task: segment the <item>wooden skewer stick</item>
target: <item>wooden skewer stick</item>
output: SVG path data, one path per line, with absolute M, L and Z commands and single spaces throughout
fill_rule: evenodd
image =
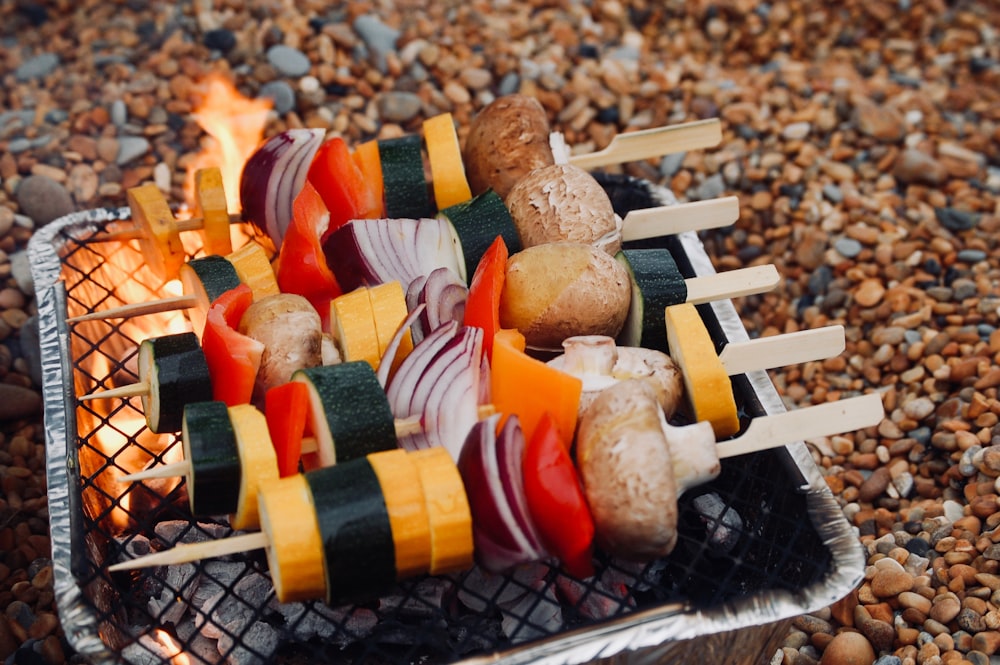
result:
M 844 327 L 839 324 L 760 338 L 747 341 L 728 343 L 718 355 L 729 376 L 753 370 L 769 369 L 829 358 L 838 355 L 844 351 L 846 344 Z
M 170 478 L 188 476 L 192 473 L 192 463 L 188 460 L 181 460 L 176 462 L 157 466 L 130 474 L 119 476 L 116 482 L 129 483 L 152 479 Z M 396 419 L 394 423 L 397 438 L 422 432 L 423 428 L 421 416 L 414 415 L 406 418 Z M 317 440 L 313 437 L 304 437 L 301 450 L 303 454 L 317 451 Z M 496 413 L 495 407 L 491 404 L 484 404 L 477 408 L 478 419 L 484 419 Z
M 777 287 L 781 278 L 773 263 L 759 266 L 730 270 L 711 275 L 685 279 L 687 294 L 686 303 L 701 304 L 721 299 L 745 296 L 769 291 Z
M 723 459 L 787 445 L 796 441 L 831 435 L 876 426 L 885 415 L 880 395 L 873 393 L 816 406 L 806 407 L 783 413 L 755 417 L 739 437 L 716 444 L 716 455 Z M 170 549 L 115 564 L 107 568 L 110 572 L 188 563 L 198 560 L 266 548 L 270 545 L 270 538 L 265 532 L 258 532 L 211 541 L 178 545 Z
M 142 239 L 145 235 L 141 229 L 133 228 L 97 234 L 90 237 L 85 241 L 89 243 L 116 242 L 121 242 L 136 239 Z M 175 225 L 177 232 L 183 232 L 197 230 L 202 230 L 205 219 L 201 217 L 193 217 L 185 219 L 176 220 Z M 237 214 L 229 214 L 229 223 L 238 223 L 243 221 L 242 216 Z
M 633 210 L 626 215 L 623 221 L 622 238 L 625 242 L 666 236 L 683 232 L 723 227 L 734 223 L 739 219 L 740 211 L 738 196 L 726 197 L 644 209 Z
M 616 135 L 608 146 L 602 150 L 586 154 L 569 156 L 569 164 L 587 170 L 609 165 L 642 160 L 663 155 L 711 147 L 719 144 L 722 139 L 721 123 L 718 118 L 704 120 L 625 133 Z
M 717 444 L 718 458 L 726 458 L 790 444 L 796 441 L 835 435 L 878 425 L 884 417 L 884 408 L 879 394 L 873 393 L 862 396 L 847 398 L 815 406 L 805 407 L 782 413 L 753 418 L 741 436 Z
M 109 572 L 113 572 L 157 566 L 173 565 L 226 555 L 267 548 L 271 542 L 266 532 L 254 532 L 221 539 L 176 545 L 172 548 L 119 563 L 108 567 Z
M 71 324 L 86 321 L 119 318 L 128 318 L 145 315 L 192 308 L 198 305 L 198 298 L 194 295 L 184 295 L 145 302 L 129 304 L 93 312 L 75 317 L 68 318 L 66 323 Z
M 135 383 L 105 390 L 97 391 L 78 397 L 79 401 L 87 401 L 102 398 L 110 399 L 119 398 L 125 398 L 139 396 L 145 396 L 150 394 L 150 384 L 140 381 Z

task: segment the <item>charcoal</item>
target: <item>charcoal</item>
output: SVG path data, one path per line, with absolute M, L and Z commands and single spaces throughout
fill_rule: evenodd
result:
M 696 510 L 701 521 L 705 525 L 707 542 L 718 549 L 710 554 L 724 555 L 730 552 L 736 546 L 744 529 L 744 522 L 736 510 L 728 506 L 717 493 L 709 492 L 695 497 L 692 501 L 692 505 Z
M 175 647 L 169 647 L 163 643 L 152 633 L 139 635 L 136 641 L 126 646 L 121 652 L 122 660 L 131 665 L 160 665 L 171 662 L 171 657 L 177 654 Z
M 269 579 L 258 573 L 249 573 L 240 579 L 230 593 L 222 592 L 211 598 L 202 609 L 210 617 L 201 627 L 202 634 L 208 637 L 216 637 L 222 640 L 222 634 L 226 631 L 239 633 L 248 625 L 258 619 L 269 598 L 273 591 Z M 221 626 L 225 631 L 219 631 Z
M 379 599 L 379 610 L 384 613 L 393 612 L 400 616 L 405 616 L 417 618 L 425 618 L 437 615 L 442 606 L 442 599 L 452 585 L 450 581 L 440 578 L 431 577 L 421 579 L 406 593 L 400 593 L 384 596 Z
M 518 600 L 549 573 L 551 567 L 541 562 L 522 564 L 505 575 L 495 574 L 476 567 L 469 571 L 458 593 L 460 601 L 467 607 L 476 612 L 486 611 L 488 607 Z
M 197 607 L 202 607 L 212 597 L 219 592 L 230 588 L 239 577 L 247 572 L 247 566 L 242 562 L 234 562 L 214 560 L 203 563 L 203 571 L 198 588 L 191 598 L 191 603 Z
M 200 633 L 192 620 L 189 618 L 175 626 L 176 637 L 183 645 L 185 652 L 192 656 L 192 665 L 200 663 L 216 663 L 219 659 L 217 640 L 208 638 Z
M 272 662 L 274 653 L 280 644 L 280 634 L 275 628 L 264 622 L 257 621 L 253 623 L 245 630 L 241 631 L 235 635 L 225 634 L 218 640 L 218 653 L 226 657 L 225 662 L 230 665 L 263 665 Z
M 175 624 L 179 622 L 189 607 L 189 601 L 198 586 L 198 569 L 192 562 L 165 567 L 164 586 L 159 596 L 150 599 L 147 605 L 147 609 L 156 622 L 162 624 L 168 623 Z
M 345 646 L 357 640 L 367 637 L 378 622 L 378 617 L 370 609 L 348 606 L 330 607 L 321 603 L 288 603 L 282 604 L 273 599 L 270 607 L 280 613 L 285 620 L 286 627 L 297 640 L 304 641 L 317 637 L 340 646 Z
M 222 635 L 221 626 L 213 621 L 212 614 L 217 605 L 224 605 L 228 602 L 232 602 L 229 598 L 229 594 L 223 590 L 219 590 L 214 596 L 207 598 L 202 606 L 193 611 L 194 615 L 194 624 L 201 634 L 210 639 L 217 639 Z
M 650 563 L 643 563 L 614 559 L 603 571 L 600 578 L 603 584 L 615 595 L 626 597 L 630 591 L 634 592 L 645 591 L 658 586 L 666 567 L 666 559 L 660 559 Z
M 556 579 L 556 585 L 559 595 L 579 613 L 581 617 L 593 620 L 605 619 L 618 614 L 622 612 L 624 608 L 632 608 L 635 604 L 634 600 L 630 595 L 624 598 L 617 596 L 598 579 L 592 580 L 586 584 L 565 575 L 559 575 Z
M 189 521 L 181 520 L 170 520 L 157 523 L 155 529 L 157 535 L 167 546 L 172 547 L 179 543 L 193 543 L 224 538 L 231 534 L 232 530 L 228 526 L 210 523 L 199 523 L 193 526 Z
M 503 632 L 514 644 L 550 635 L 559 630 L 563 623 L 562 609 L 556 596 L 554 586 L 539 578 L 530 589 L 533 593 L 525 593 L 515 601 L 501 604 Z

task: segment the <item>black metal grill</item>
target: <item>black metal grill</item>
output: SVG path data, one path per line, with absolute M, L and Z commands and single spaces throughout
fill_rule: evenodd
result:
M 77 436 L 70 492 L 74 579 L 92 610 L 103 642 L 129 662 L 157 662 L 173 654 L 156 630 L 167 632 L 193 662 L 446 663 L 601 627 L 627 624 L 637 611 L 676 612 L 735 604 L 764 592 L 801 589 L 819 582 L 831 571 L 832 558 L 811 518 L 801 489 L 805 482 L 783 448 L 724 461 L 720 478 L 681 497 L 679 542 L 672 556 L 641 567 L 614 561 L 598 552 L 598 575 L 588 580 L 569 579 L 547 565 L 528 566 L 505 576 L 488 576 L 477 570 L 441 578 L 420 578 L 401 582 L 391 594 L 361 606 L 330 608 L 319 602 L 278 606 L 266 581 L 267 569 L 263 553 L 254 552 L 167 569 L 109 575 L 106 565 L 154 547 L 171 546 L 159 534 L 187 541 L 221 537 L 229 532 L 227 524 L 190 520 L 183 485 L 165 488 L 162 496 L 140 484 L 125 489 L 112 481 L 148 458 L 159 464 L 179 458 L 179 435 L 158 438 L 141 426 L 138 398 L 107 403 L 82 403 L 76 406 Z M 164 297 L 162 286 L 141 264 L 141 255 L 130 243 L 88 243 L 90 228 L 61 231 L 59 255 L 69 317 L 135 300 Z M 135 354 L 146 324 L 137 320 L 78 323 L 69 329 L 72 370 L 76 394 L 136 381 Z M 603 182 L 619 206 L 640 207 L 654 204 L 649 192 L 635 181 L 607 179 Z M 738 376 L 733 383 L 744 420 L 764 412 L 748 380 Z M 720 348 L 726 340 L 710 306 L 699 309 Z M 687 276 L 694 276 L 681 244 L 672 238 L 664 240 Z M 148 317 L 153 325 L 170 324 L 179 314 Z

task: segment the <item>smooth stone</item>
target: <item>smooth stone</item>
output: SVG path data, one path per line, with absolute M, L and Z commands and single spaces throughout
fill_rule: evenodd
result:
M 260 89 L 259 96 L 269 98 L 273 101 L 274 109 L 279 115 L 283 115 L 295 108 L 295 93 L 291 86 L 284 80 L 274 80 L 263 85 Z
M 844 198 L 843 192 L 838 185 L 832 183 L 828 183 L 823 186 L 822 191 L 824 197 L 832 203 L 837 204 L 841 203 Z
M 835 636 L 826 647 L 820 661 L 820 665 L 873 665 L 876 655 L 874 649 L 867 639 L 859 633 L 853 632 L 844 632 Z
M 923 151 L 913 148 L 909 148 L 902 151 L 896 163 L 893 174 L 896 179 L 905 184 L 915 184 L 940 185 L 947 181 L 948 176 L 947 169 L 937 159 Z
M 58 55 L 54 53 L 41 53 L 23 62 L 15 71 L 15 77 L 20 81 L 28 81 L 34 79 L 42 78 L 53 72 L 60 63 L 60 59 Z
M 834 242 L 834 248 L 842 255 L 846 258 L 854 258 L 860 253 L 863 247 L 861 243 L 857 240 L 852 238 L 841 238 Z
M 13 420 L 30 417 L 36 415 L 42 411 L 42 400 L 39 393 L 30 389 L 10 384 L 0 383 L 0 421 Z
M 669 178 L 675 175 L 681 168 L 687 152 L 679 152 L 666 155 L 661 159 L 659 168 L 661 175 Z
M 207 31 L 204 35 L 202 42 L 207 48 L 220 51 L 226 54 L 236 46 L 237 40 L 233 32 L 224 28 L 218 28 Z
M 951 231 L 965 231 L 973 229 L 979 222 L 980 218 L 979 214 L 963 210 L 946 207 L 937 207 L 935 210 L 936 219 L 944 226 Z
M 417 95 L 409 92 L 390 91 L 379 96 L 377 100 L 378 111 L 382 119 L 389 122 L 400 123 L 408 122 L 418 114 L 422 107 L 422 101 Z
M 374 63 L 381 73 L 385 73 L 387 69 L 387 55 L 396 51 L 396 44 L 400 35 L 400 31 L 387 25 L 375 14 L 363 14 L 355 19 L 353 27 L 369 50 L 374 58 Z
M 128 113 L 126 103 L 121 99 L 117 99 L 112 102 L 109 113 L 112 124 L 117 127 L 121 127 L 126 125 Z
M 275 45 L 268 49 L 267 54 L 268 62 L 284 76 L 295 77 L 303 76 L 309 73 L 311 67 L 311 63 L 308 57 L 303 53 L 297 49 L 280 44 Z
M 42 226 L 74 211 L 75 207 L 72 197 L 64 185 L 45 175 L 30 175 L 23 179 L 17 189 L 16 195 L 21 211 L 32 219 L 36 226 Z
M 981 250 L 969 249 L 958 251 L 956 258 L 960 261 L 972 264 L 978 263 L 986 260 L 987 256 L 986 252 Z
M 11 268 L 11 275 L 14 279 L 19 289 L 28 297 L 33 297 L 35 293 L 34 283 L 30 265 L 30 261 L 26 250 L 22 250 L 14 253 L 9 256 Z
M 913 588 L 914 580 L 913 576 L 905 571 L 902 567 L 896 568 L 885 567 L 876 571 L 871 581 L 871 588 L 873 593 L 880 598 L 889 598 L 894 597 L 905 591 L 909 591 Z
M 725 183 L 721 174 L 717 173 L 706 178 L 697 188 L 697 198 L 702 200 L 718 198 L 722 196 L 725 192 Z
M 115 162 L 120 166 L 125 165 L 146 154 L 150 148 L 150 143 L 145 137 L 131 136 L 122 136 L 118 141 L 118 152 Z
M 802 140 L 808 137 L 811 131 L 811 124 L 808 122 L 797 122 L 788 125 L 782 129 L 782 137 L 787 140 L 793 141 L 798 140 Z

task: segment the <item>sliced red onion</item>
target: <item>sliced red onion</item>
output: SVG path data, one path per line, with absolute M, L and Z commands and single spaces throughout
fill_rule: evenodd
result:
M 417 302 L 425 303 L 427 307 L 421 321 L 426 331 L 434 330 L 448 321 L 452 320 L 462 323 L 464 316 L 464 308 L 468 295 L 468 288 L 458 275 L 449 268 L 442 267 L 434 270 L 428 275 L 417 297 Z
M 419 305 L 408 314 L 407 318 L 403 321 L 391 340 L 382 356 L 377 374 L 377 377 L 384 390 L 387 384 L 391 367 L 407 330 L 412 330 L 414 322 L 419 318 L 424 308 L 424 305 Z
M 433 359 L 419 379 L 410 399 L 409 414 L 421 414 L 422 430 L 416 433 L 399 439 L 400 446 L 407 449 L 415 449 L 440 446 L 446 448 L 454 459 L 458 459 L 467 434 L 478 419 L 478 401 L 483 334 L 481 329 L 472 327 L 461 327 L 458 332 Z
M 500 471 L 499 449 L 497 443 L 496 425 L 499 418 L 498 414 L 476 423 L 470 431 L 458 461 L 458 467 L 466 489 L 472 515 L 474 540 L 477 560 L 487 570 L 498 572 L 519 564 L 537 560 L 548 556 L 546 552 L 533 544 L 510 504 L 508 498 L 508 490 Z M 510 454 L 511 450 L 508 446 L 504 454 Z
M 397 280 L 407 288 L 416 277 L 428 275 L 438 267 L 447 267 L 459 275 L 458 258 L 450 239 L 450 232 L 444 219 L 368 219 L 350 221 L 331 233 L 323 245 L 328 264 L 345 292 L 360 287 Z
M 304 184 L 313 159 L 323 141 L 325 133 L 322 129 L 295 128 L 287 130 L 271 138 L 260 146 L 245 164 L 241 175 L 240 194 L 243 217 L 271 239 L 276 249 L 280 249 L 286 230 L 292 219 L 292 207 L 294 199 Z
M 526 443 L 523 431 L 516 416 L 512 414 L 505 422 L 496 438 L 498 469 L 508 502 L 515 519 L 534 549 L 544 551 L 541 537 L 531 517 L 524 488 L 522 467 Z
M 410 399 L 420 378 L 432 360 L 456 334 L 459 326 L 455 323 L 449 326 L 443 326 L 417 344 L 402 362 L 386 388 L 387 398 L 395 418 L 406 418 L 413 415 L 409 410 Z

